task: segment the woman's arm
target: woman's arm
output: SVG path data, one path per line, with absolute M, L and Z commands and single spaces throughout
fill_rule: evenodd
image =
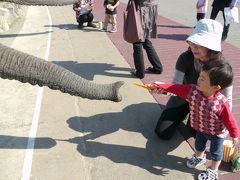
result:
M 230 110 L 232 110 L 232 96 L 233 86 L 228 86 L 230 87 L 226 87 L 226 88 L 221 90 L 221 92 L 228 100 L 230 106 Z
M 192 53 L 190 51 L 186 51 L 181 54 L 180 55 L 177 60 L 176 62 L 174 75 L 173 78 L 172 83 L 175 84 L 183 84 L 186 74 L 186 72 L 188 72 L 190 68 L 194 68 L 193 65 L 192 65 L 194 60 L 193 57 Z
M 176 69 L 173 77 L 172 83 L 175 84 L 183 84 L 183 80 L 184 80 L 185 73 L 180 71 Z
M 73 3 L 73 10 L 75 11 L 79 11 L 79 6 L 76 2 L 74 5 Z

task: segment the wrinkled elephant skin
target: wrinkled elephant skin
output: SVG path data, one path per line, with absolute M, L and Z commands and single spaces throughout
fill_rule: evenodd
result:
M 109 100 L 117 102 L 121 101 L 122 99 L 119 93 L 119 89 L 125 82 L 120 81 L 110 84 L 97 84 L 93 82 L 87 80 L 71 72 L 64 68 L 52 63 L 28 54 L 24 53 L 3 45 L 0 42 L 0 77 L 4 79 L 14 79 L 24 83 L 29 83 L 33 85 L 46 86 L 52 89 L 61 91 L 68 94 L 84 98 L 100 100 Z M 77 0 L 0 0 L 0 2 L 8 2 L 25 5 L 29 5 L 52 6 L 69 5 L 79 1 Z

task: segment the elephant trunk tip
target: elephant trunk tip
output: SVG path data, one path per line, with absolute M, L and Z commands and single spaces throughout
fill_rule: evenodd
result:
M 122 97 L 119 92 L 120 87 L 125 83 L 122 81 L 118 81 L 114 83 L 113 86 L 113 90 L 115 95 L 116 95 L 114 99 L 113 100 L 114 102 L 118 102 L 122 101 Z

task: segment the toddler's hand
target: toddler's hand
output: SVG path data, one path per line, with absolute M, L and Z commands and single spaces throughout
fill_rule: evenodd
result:
M 112 5 L 108 4 L 107 6 L 107 10 L 108 9 L 111 11 L 115 10 L 114 9 L 114 7 Z
M 148 86 L 150 90 L 150 92 L 158 94 L 167 94 L 167 92 L 162 89 L 156 87 L 155 84 L 156 83 L 152 83 L 148 84 Z
M 232 138 L 233 147 L 236 147 L 238 143 L 238 138 Z

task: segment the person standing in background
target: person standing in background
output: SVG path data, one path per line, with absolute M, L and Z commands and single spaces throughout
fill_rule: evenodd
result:
M 196 15 L 197 21 L 198 21 L 205 18 L 206 12 L 207 12 L 208 0 L 197 0 L 196 8 L 197 10 L 197 17 Z
M 230 24 L 226 25 L 225 22 L 224 8 L 227 7 L 229 7 L 231 9 L 236 6 L 238 0 L 214 0 L 212 4 L 212 9 L 211 13 L 210 18 L 211 19 L 215 20 L 217 16 L 219 11 L 222 11 L 224 22 L 224 24 L 222 36 L 222 41 L 226 40 L 229 30 Z
M 158 6 L 159 0 L 134 0 L 136 7 L 140 9 L 140 16 L 143 28 L 144 34 L 144 41 L 140 42 L 133 43 L 133 56 L 135 68 L 136 70 L 131 71 L 131 74 L 141 79 L 145 77 L 145 72 L 148 73 L 161 74 L 163 70 L 162 65 L 158 56 L 149 38 L 157 38 L 157 24 L 158 10 Z M 147 55 L 150 62 L 153 67 L 148 67 L 145 71 L 144 62 L 143 52 L 142 47 L 146 50 Z
M 107 28 L 109 21 L 112 23 L 112 30 L 111 28 L 110 32 L 113 33 L 117 32 L 117 7 L 120 3 L 119 4 L 119 0 L 104 0 L 105 14 L 105 19 L 103 24 L 103 28 L 102 31 L 107 31 Z

